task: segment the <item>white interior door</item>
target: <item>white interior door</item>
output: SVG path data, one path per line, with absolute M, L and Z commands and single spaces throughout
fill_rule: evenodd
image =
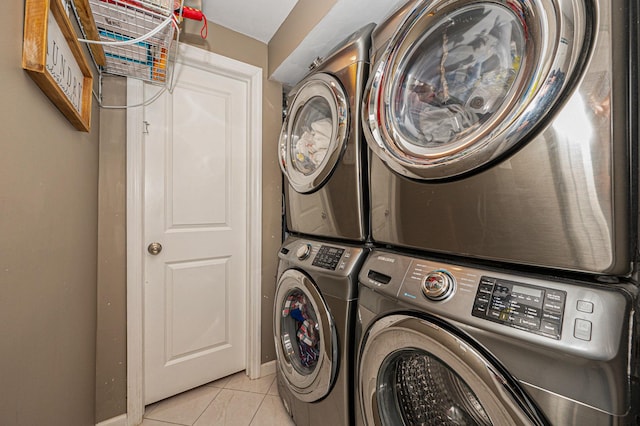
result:
M 156 256 L 145 250 L 144 269 L 144 401 L 148 404 L 246 368 L 246 299 L 248 274 L 247 245 L 247 204 L 250 191 L 248 179 L 248 87 L 246 82 L 218 72 L 214 69 L 180 64 L 176 66 L 176 84 L 172 94 L 166 92 L 156 101 L 145 107 L 144 116 L 146 131 L 144 138 L 144 244 L 158 243 L 163 247 Z M 158 87 L 145 84 L 144 98 L 149 99 L 159 91 Z

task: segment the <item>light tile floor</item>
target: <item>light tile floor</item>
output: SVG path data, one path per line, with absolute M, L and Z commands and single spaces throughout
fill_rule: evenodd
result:
M 285 409 L 278 395 L 277 386 L 275 375 L 266 376 L 256 380 L 250 380 L 243 371 L 227 377 L 161 401 L 146 407 L 144 418 L 141 426 L 215 426 L 219 425 L 240 426 L 295 426 Z

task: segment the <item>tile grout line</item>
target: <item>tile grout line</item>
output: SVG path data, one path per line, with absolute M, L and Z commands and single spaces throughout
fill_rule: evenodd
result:
M 247 426 L 251 424 L 255 418 L 265 400 L 270 388 L 273 384 L 273 380 L 267 389 L 264 393 L 260 392 L 234 389 L 226 387 L 230 384 L 229 380 L 223 387 L 219 388 L 212 386 L 208 386 L 219 389 L 219 391 L 216 395 L 205 408 L 191 425 L 191 426 L 195 425 L 202 416 L 218 397 L 222 392 L 224 390 L 235 392 L 241 392 L 245 393 L 262 395 L 262 398 L 257 408 Z M 276 379 L 274 376 L 274 380 Z
M 246 426 L 251 426 L 251 425 L 255 419 L 266 398 L 267 394 L 263 394 L 263 397 L 257 409 L 249 422 L 250 423 Z
M 224 389 L 249 393 L 259 394 L 263 395 L 267 395 L 273 383 L 277 378 L 274 373 L 274 377 L 272 381 L 269 385 L 266 391 L 262 392 L 249 390 L 237 389 L 226 387 L 232 382 L 230 381 L 222 388 Z M 247 379 L 250 380 L 252 379 Z M 260 379 L 255 379 L 258 380 Z
M 273 384 L 273 380 L 267 388 L 266 392 L 263 395 L 263 397 L 257 409 L 249 422 L 248 426 L 252 426 L 251 425 L 256 418 L 257 415 L 260 411 L 260 409 L 264 403 L 265 400 L 267 395 Z M 276 380 L 276 378 L 274 375 L 274 380 Z
M 224 390 L 234 391 L 248 393 L 262 395 L 268 395 L 268 391 L 266 392 L 251 391 L 245 390 L 228 388 L 224 388 Z
M 183 423 L 177 423 L 163 420 L 159 420 L 143 417 L 143 423 L 145 419 L 146 420 L 150 420 L 154 422 L 161 423 L 168 425 L 177 426 L 190 426 Z
M 189 424 L 179 423 L 156 419 L 148 417 L 148 416 L 153 414 L 159 407 L 160 402 L 152 404 L 156 406 L 152 409 L 145 412 L 143 416 L 143 420 L 146 419 L 164 423 L 168 425 L 183 426 L 192 426 L 196 424 L 203 415 L 224 390 L 244 393 L 261 395 L 262 397 L 259 404 L 250 421 L 249 425 L 255 420 L 257 415 L 265 400 L 267 395 L 269 395 L 269 391 L 277 379 L 278 378 L 274 375 L 273 379 L 266 388 L 265 392 L 261 392 L 254 390 L 249 390 L 235 389 L 228 387 L 232 381 L 230 380 L 221 387 L 217 386 L 211 386 L 211 382 L 201 386 L 219 390 L 216 394 L 193 422 Z
M 192 422 L 191 426 L 195 425 L 202 416 L 213 403 L 217 398 L 219 396 L 223 389 L 218 388 L 219 390 L 214 397 L 196 419 Z

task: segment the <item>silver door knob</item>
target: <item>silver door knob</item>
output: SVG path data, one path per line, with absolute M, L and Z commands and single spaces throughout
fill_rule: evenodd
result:
M 148 249 L 147 247 L 148 252 L 152 255 L 158 255 L 162 250 L 162 246 L 161 244 L 157 242 L 152 242 L 154 243 L 149 244 Z

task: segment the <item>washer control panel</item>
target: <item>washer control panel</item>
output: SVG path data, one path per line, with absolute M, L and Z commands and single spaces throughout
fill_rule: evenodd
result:
M 562 326 L 566 296 L 566 292 L 487 276 L 481 276 L 473 306 L 472 315 L 555 339 L 561 339 Z
M 345 249 L 341 248 L 324 245 L 321 245 L 311 265 L 326 269 L 335 270 L 339 263 L 340 259 L 345 251 Z
M 565 281 L 495 269 L 480 269 L 462 264 L 446 263 L 440 260 L 407 256 L 390 250 L 375 249 L 370 252 L 359 273 L 360 299 L 375 303 L 375 310 L 391 311 L 410 310 L 436 316 L 463 326 L 468 333 L 484 338 L 485 333 L 504 336 L 591 359 L 613 359 L 624 344 L 636 297 L 635 288 L 628 285 L 595 285 L 589 282 Z

